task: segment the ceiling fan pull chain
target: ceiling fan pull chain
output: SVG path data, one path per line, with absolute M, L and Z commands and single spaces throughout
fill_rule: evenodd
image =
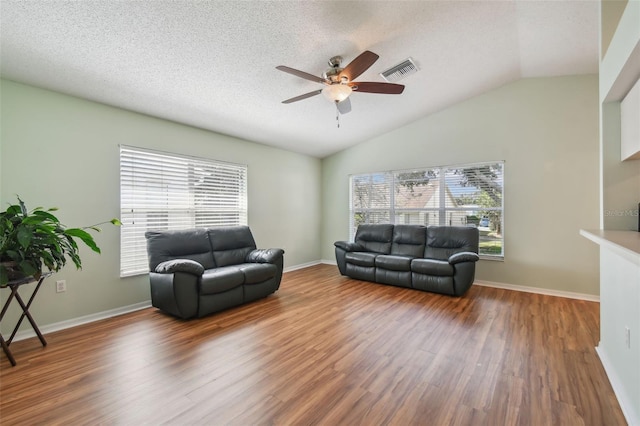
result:
M 338 107 L 338 101 L 335 101 L 336 109 L 336 116 L 337 128 L 340 128 L 340 124 L 339 117 L 340 115 Z

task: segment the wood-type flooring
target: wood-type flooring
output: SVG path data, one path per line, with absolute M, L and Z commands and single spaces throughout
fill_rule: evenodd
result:
M 0 425 L 90 424 L 113 425 L 474 425 L 625 425 L 625 420 L 594 348 L 599 340 L 599 304 L 591 302 L 477 286 L 459 298 L 358 281 L 340 276 L 335 266 L 319 265 L 286 273 L 279 291 L 263 300 L 200 319 L 183 322 L 151 308 L 45 335 L 49 346 L 42 348 L 36 338 L 14 342 L 11 347 L 19 365 L 12 368 L 4 354 L 0 354 Z

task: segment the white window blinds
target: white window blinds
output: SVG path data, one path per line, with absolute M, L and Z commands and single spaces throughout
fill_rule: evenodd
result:
M 148 230 L 163 230 L 202 227 L 247 225 L 247 166 L 124 146 L 120 146 L 120 159 L 121 221 L 121 261 L 120 276 L 129 276 L 148 272 L 148 263 L 144 233 Z

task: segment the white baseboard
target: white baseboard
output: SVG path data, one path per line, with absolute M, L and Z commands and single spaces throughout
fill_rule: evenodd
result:
M 45 334 L 55 332 L 80 325 L 93 322 L 104 319 L 109 318 L 147 308 L 151 306 L 151 301 L 147 301 L 92 314 L 55 323 L 50 324 L 40 327 L 41 334 Z M 13 340 L 16 341 L 22 340 L 36 336 L 35 330 L 31 329 L 20 331 L 16 334 Z
M 322 259 L 319 263 L 326 264 L 337 266 L 337 262 L 334 260 L 328 260 Z
M 314 262 L 310 262 L 302 264 L 292 266 L 284 268 L 283 271 L 284 273 L 291 272 L 297 270 L 302 269 L 320 264 L 322 262 L 318 261 L 312 261 Z
M 533 287 L 510 284 L 487 281 L 479 280 L 475 280 L 474 285 L 504 289 L 523 292 L 547 295 L 587 301 L 599 302 L 600 300 L 599 296 L 594 295 L 571 292 Z
M 598 345 L 595 349 L 604 368 L 606 374 L 612 387 L 626 420 L 629 425 L 640 425 L 640 413 L 634 413 L 632 401 L 630 401 L 627 394 L 625 393 L 620 380 L 613 367 L 605 351 Z

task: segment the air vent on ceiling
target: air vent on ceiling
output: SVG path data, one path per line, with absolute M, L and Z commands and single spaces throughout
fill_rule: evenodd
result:
M 395 82 L 400 80 L 411 74 L 412 74 L 418 71 L 418 69 L 410 56 L 404 61 L 381 73 L 382 78 L 388 82 Z

